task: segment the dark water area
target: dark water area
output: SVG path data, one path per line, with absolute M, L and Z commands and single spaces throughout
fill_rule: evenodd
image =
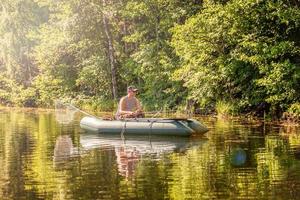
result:
M 80 129 L 79 122 L 82 116 L 77 114 L 73 117 L 58 115 L 54 112 L 27 112 L 15 111 L 0 111 L 0 199 L 152 199 L 290 199 L 300 199 L 300 129 L 295 127 L 282 127 L 259 122 L 251 123 L 239 120 L 227 120 L 204 117 L 197 119 L 207 125 L 211 131 L 202 136 L 184 137 L 168 137 L 126 136 L 123 140 L 120 135 L 106 135 L 87 133 Z

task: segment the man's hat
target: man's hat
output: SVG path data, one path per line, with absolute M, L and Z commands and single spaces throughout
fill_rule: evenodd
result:
M 128 88 L 127 86 L 127 91 L 131 91 L 136 92 L 139 90 L 133 86 L 129 86 Z

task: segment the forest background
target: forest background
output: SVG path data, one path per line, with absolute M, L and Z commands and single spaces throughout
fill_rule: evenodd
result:
M 134 85 L 140 89 L 139 96 L 146 110 L 183 110 L 190 109 L 197 112 L 210 111 L 232 115 L 247 113 L 259 116 L 266 115 L 274 117 L 300 117 L 300 2 L 295 0 L 118 0 L 1 0 L 0 5 L 0 104 L 4 106 L 39 107 L 52 107 L 56 98 L 70 100 L 82 108 L 106 111 L 115 110 L 117 100 L 126 93 L 127 85 Z

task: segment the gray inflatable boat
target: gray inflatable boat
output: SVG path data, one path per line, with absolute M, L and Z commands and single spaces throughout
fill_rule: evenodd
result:
M 201 123 L 193 119 L 175 119 L 153 118 L 131 118 L 120 120 L 105 120 L 93 117 L 84 117 L 80 123 L 81 128 L 85 130 L 99 133 L 118 134 L 122 133 L 123 134 L 155 135 L 168 135 L 185 136 L 189 136 L 195 134 L 202 134 L 208 131 L 207 127 Z

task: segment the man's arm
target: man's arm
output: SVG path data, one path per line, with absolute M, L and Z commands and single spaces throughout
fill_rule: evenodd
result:
M 142 111 L 142 107 L 140 102 L 137 98 L 136 101 L 137 106 L 136 104 L 137 107 L 137 111 L 139 112 Z

